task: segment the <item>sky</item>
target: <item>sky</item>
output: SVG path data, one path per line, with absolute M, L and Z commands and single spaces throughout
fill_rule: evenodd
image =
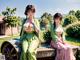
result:
M 17 8 L 16 15 L 21 17 L 25 17 L 24 13 L 25 9 L 28 4 L 31 4 L 35 6 L 36 10 L 35 16 L 38 17 L 39 17 L 45 12 L 51 13 L 53 15 L 58 12 L 63 14 L 67 14 L 70 10 L 75 10 L 75 11 L 79 9 L 80 9 L 80 0 L 0 0 L 0 13 L 6 9 L 6 7 L 15 8 Z

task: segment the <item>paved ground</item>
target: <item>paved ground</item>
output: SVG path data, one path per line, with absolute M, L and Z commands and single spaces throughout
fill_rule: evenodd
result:
M 5 60 L 5 56 L 0 53 L 0 60 Z

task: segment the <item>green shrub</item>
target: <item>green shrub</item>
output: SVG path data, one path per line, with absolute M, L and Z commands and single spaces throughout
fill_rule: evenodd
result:
M 50 44 L 51 40 L 52 40 L 50 31 L 48 31 L 44 33 L 44 37 L 43 37 L 46 43 L 49 44 Z
M 77 16 L 71 15 L 69 15 L 64 18 L 63 26 L 66 26 L 75 22 L 79 20 L 75 17 Z
M 80 22 L 76 22 L 72 24 L 71 24 L 66 27 L 66 32 L 70 37 L 79 38 L 80 38 Z

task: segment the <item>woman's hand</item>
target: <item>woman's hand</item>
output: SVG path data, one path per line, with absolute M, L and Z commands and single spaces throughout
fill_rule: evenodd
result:
M 26 29 L 23 31 L 31 33 L 33 31 L 29 29 Z
M 38 34 L 39 32 L 39 30 L 37 26 L 33 23 L 32 23 L 34 27 L 34 32 L 35 30 Z
M 62 40 L 63 44 L 66 44 L 66 42 Z
M 39 33 L 39 31 L 36 27 L 34 30 L 38 33 Z
M 29 25 L 28 27 L 24 27 L 24 31 L 31 33 L 33 30 L 33 28 Z

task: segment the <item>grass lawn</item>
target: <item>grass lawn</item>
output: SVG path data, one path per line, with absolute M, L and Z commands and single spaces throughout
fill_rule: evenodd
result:
M 69 37 L 66 37 L 66 42 L 72 45 L 79 46 L 80 46 L 80 40 L 78 39 L 73 38 Z M 14 38 L 20 37 L 18 36 L 20 35 L 15 35 L 13 36 L 6 37 L 4 38 L 0 38 L 0 45 L 5 41 L 10 40 Z
M 66 37 L 66 42 L 73 45 L 80 46 L 80 40 L 78 39 L 73 38 L 69 37 Z M 11 40 L 11 39 L 19 37 L 19 35 L 15 35 L 13 36 L 6 37 L 4 38 L 0 38 L 0 43 L 1 45 L 4 41 Z
M 10 40 L 14 38 L 15 38 L 19 37 L 18 33 L 17 35 L 10 36 L 2 38 L 0 38 L 0 44 L 5 41 Z
M 66 37 L 66 42 L 73 45 L 80 46 L 80 40 L 78 39 L 73 38 L 69 37 Z M 0 38 L 0 43 L 1 45 L 4 41 L 11 40 L 11 39 L 19 37 L 19 35 L 15 35 L 13 36 L 6 37 L 4 38 Z
M 66 37 L 66 42 L 72 45 L 79 46 L 80 46 L 80 39 L 70 38 L 72 37 Z

